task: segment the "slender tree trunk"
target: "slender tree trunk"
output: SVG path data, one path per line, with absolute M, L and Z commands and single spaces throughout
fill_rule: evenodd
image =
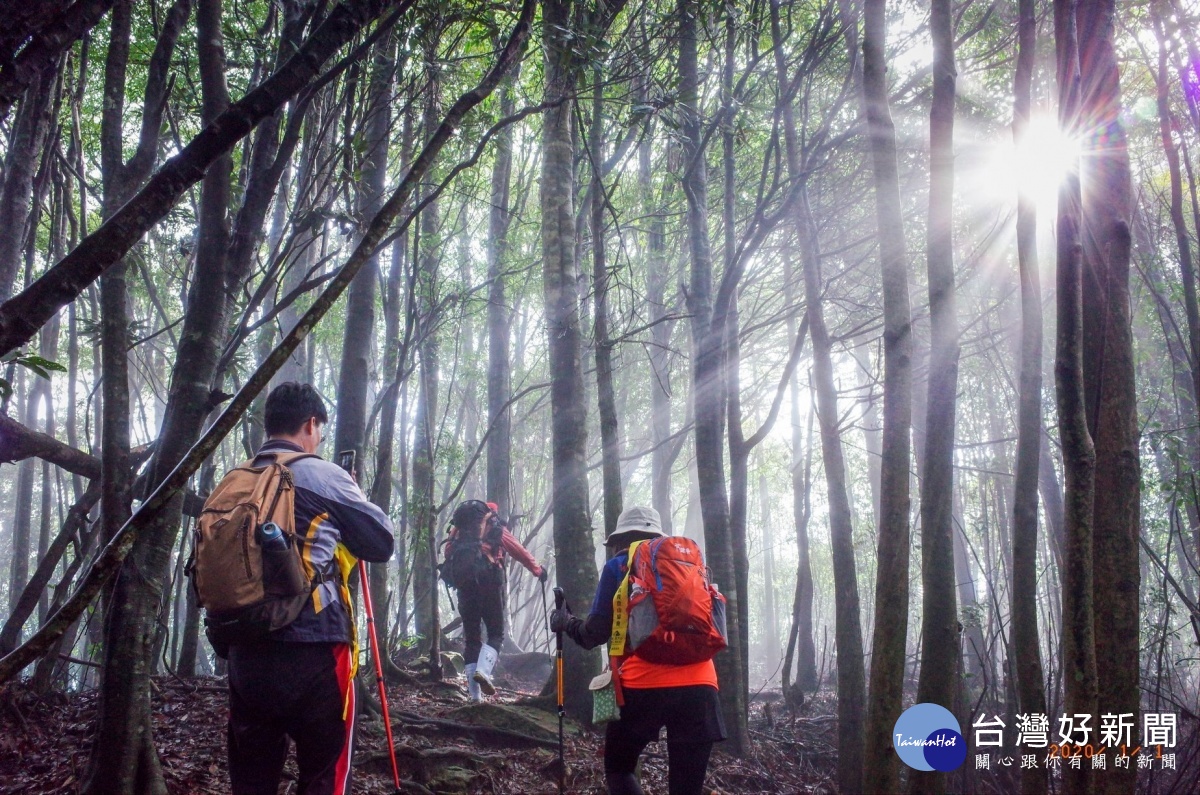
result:
M 930 115 L 930 181 L 927 256 L 931 327 L 931 339 L 924 465 L 921 481 L 922 573 L 923 592 L 921 665 L 917 701 L 936 703 L 953 710 L 960 683 L 961 645 L 955 583 L 953 509 L 953 465 L 959 352 L 955 294 L 953 250 L 954 124 L 956 73 L 954 54 L 954 24 L 951 0 L 931 0 L 931 26 L 933 45 L 933 91 Z M 910 777 L 910 792 L 944 793 L 946 775 L 936 772 L 913 771 Z
M 797 546 L 797 570 L 792 612 L 792 624 L 783 664 L 783 693 L 786 701 L 794 707 L 803 703 L 803 691 L 816 691 L 819 687 L 812 622 L 813 604 L 813 586 L 809 548 L 808 527 L 811 514 L 811 492 L 813 449 L 811 413 L 807 444 L 804 444 L 800 423 L 799 390 L 797 380 L 794 375 L 791 384 L 792 455 L 791 474 L 793 515 Z M 795 653 L 797 669 L 794 688 L 788 684 Z
M 378 253 L 372 253 L 349 287 L 338 386 L 337 423 L 333 453 L 338 454 L 347 449 L 356 452 L 354 475 L 357 482 L 366 484 L 366 454 L 368 391 L 371 382 L 370 361 L 372 342 L 375 338 L 375 308 L 380 270 Z M 395 65 L 395 37 L 388 34 L 375 45 L 367 91 L 362 129 L 355 138 L 361 137 L 363 156 L 357 171 L 363 176 L 356 184 L 357 217 L 363 227 L 379 212 L 386 198 L 391 95 Z M 387 562 L 368 566 L 370 582 L 361 587 L 370 587 L 373 604 L 387 606 Z M 387 609 L 380 609 L 374 619 L 383 659 L 388 660 L 389 619 Z M 390 481 L 390 471 L 376 473 L 376 480 Z M 393 433 L 388 425 L 381 430 L 380 435 Z M 379 506 L 386 512 L 388 505 Z
M 106 604 L 104 658 L 96 736 L 86 788 L 89 793 L 127 793 L 143 782 L 153 791 L 165 791 L 151 743 L 148 672 L 128 658 L 120 658 L 112 640 L 120 623 L 132 617 L 121 609 L 119 597 L 114 591 Z M 101 541 L 112 538 L 130 516 L 132 492 L 129 451 L 128 325 L 126 286 L 126 265 L 123 259 L 100 277 L 102 368 L 103 373 Z M 135 172 L 133 161 L 127 167 L 122 154 L 122 120 L 132 21 L 133 2 L 120 2 L 114 9 L 105 72 L 101 155 L 105 194 L 102 210 L 106 218 L 116 211 L 145 176 Z M 155 760 L 142 769 L 141 762 L 147 755 Z M 143 677 L 140 690 L 136 681 Z
M 694 407 L 696 462 L 706 561 L 718 585 L 724 586 L 727 605 L 729 649 L 716 657 L 717 678 L 724 684 L 721 690 L 722 709 L 730 738 L 729 750 L 737 756 L 745 752 L 748 744 L 744 711 L 742 641 L 738 622 L 740 614 L 736 561 L 730 527 L 730 509 L 725 477 L 723 448 L 725 409 L 724 356 L 724 326 L 715 318 L 713 308 L 713 266 L 707 219 L 707 172 L 702 122 L 699 106 L 699 81 L 697 63 L 697 3 L 693 0 L 679 0 L 679 99 L 682 122 L 684 170 L 682 184 L 687 206 L 687 237 L 691 266 L 689 306 L 692 315 Z
M 866 706 L 864 658 L 856 565 L 853 542 L 853 529 L 845 463 L 839 425 L 840 418 L 832 359 L 832 344 L 824 319 L 816 232 L 806 196 L 803 196 L 796 224 L 801 246 L 809 321 L 813 340 L 813 367 L 811 377 L 816 391 L 816 407 L 826 482 L 834 576 L 837 670 L 839 789 L 844 792 L 859 792 L 862 786 L 863 722 Z
M 508 234 L 512 218 L 509 195 L 513 154 L 512 132 L 507 129 L 497 135 L 491 180 L 487 254 L 489 288 L 488 309 L 488 419 L 491 432 L 487 442 L 487 462 L 486 485 L 488 497 L 498 505 L 502 516 L 510 516 L 512 509 L 511 414 L 507 405 L 511 394 L 510 327 L 513 313 L 507 295 Z M 500 117 L 511 115 L 515 105 L 514 85 L 518 74 L 513 74 L 502 86 L 500 98 Z
M 620 434 L 613 383 L 613 343 L 609 336 L 608 282 L 609 277 L 606 259 L 605 216 L 607 209 L 607 195 L 603 180 L 603 166 L 606 150 L 605 139 L 604 94 L 603 71 L 598 65 L 593 71 L 592 116 L 590 134 L 592 185 L 589 210 L 593 261 L 592 275 L 594 302 L 593 341 L 595 353 L 599 426 L 601 439 L 604 522 L 606 536 L 615 530 L 622 507 L 622 490 L 620 456 Z
M 1011 601 L 1011 654 L 1015 655 L 1017 706 L 1020 714 L 1046 714 L 1046 701 L 1037 620 L 1038 479 L 1042 428 L 1042 406 L 1041 393 L 1043 350 L 1042 298 L 1036 240 L 1037 224 L 1036 205 L 1032 196 L 1018 185 L 1017 226 L 1017 247 L 1021 294 L 1021 334 L 1016 456 L 1013 490 L 1013 539 Z M 1024 144 L 1029 122 L 1037 27 L 1035 0 L 1019 0 L 1018 57 L 1014 88 L 1014 142 L 1019 149 Z M 1022 767 L 1020 780 L 1021 792 L 1039 795 L 1047 791 L 1046 770 Z
M 415 283 L 418 324 L 420 329 L 418 398 L 412 482 L 413 495 L 409 508 L 413 521 L 413 585 L 417 633 L 425 638 L 433 650 L 437 647 L 439 628 L 437 616 L 437 584 L 436 571 L 430 561 L 436 562 L 436 531 L 435 458 L 439 421 L 438 416 L 439 342 L 435 312 L 438 301 L 439 237 L 439 204 L 434 200 L 421 211 L 418 238 L 418 253 L 414 258 L 417 273 Z M 431 70 L 424 107 L 423 135 L 430 136 L 437 124 L 441 77 Z M 435 35 L 434 40 L 424 42 L 426 58 L 433 70 L 438 47 Z M 440 672 L 440 661 L 430 656 L 430 669 Z
M 1081 158 L 1083 311 L 1083 371 L 1088 427 L 1095 444 L 1095 462 L 1093 574 L 1098 708 L 1128 716 L 1135 727 L 1139 724 L 1140 573 L 1139 564 L 1140 501 L 1140 459 L 1129 282 L 1132 198 L 1129 153 L 1121 115 L 1119 72 L 1114 42 L 1116 0 L 1096 0 L 1075 6 L 1081 80 L 1079 123 L 1085 147 Z M 1108 793 L 1128 792 L 1135 786 L 1136 770 L 1115 767 L 1116 749 L 1110 750 L 1108 774 L 1094 776 L 1097 791 Z
M 651 344 L 648 354 L 651 372 L 651 473 L 652 506 L 660 513 L 664 533 L 674 535 L 671 493 L 671 472 L 680 443 L 670 443 L 671 425 L 671 378 L 669 362 L 669 349 L 673 323 L 667 319 L 666 291 L 669 281 L 666 251 L 664 208 L 665 200 L 656 201 L 651 162 L 654 137 L 650 127 L 638 148 L 638 178 L 643 213 L 646 217 L 647 230 L 645 235 L 646 287 L 647 308 L 651 329 Z M 644 83 L 639 87 L 644 101 L 646 89 Z M 670 180 L 662 188 L 668 189 Z
M 1093 592 L 1093 519 L 1096 455 L 1088 425 L 1085 399 L 1082 282 L 1080 174 L 1072 168 L 1059 191 L 1057 229 L 1057 335 L 1055 375 L 1065 482 L 1065 541 L 1062 603 L 1063 621 L 1062 654 L 1064 689 L 1064 711 L 1068 714 L 1097 714 L 1097 670 Z M 1060 125 L 1067 136 L 1079 133 L 1080 71 L 1074 0 L 1056 0 L 1054 5 Z M 1093 792 L 1090 771 L 1064 770 L 1064 792 L 1073 795 Z
M 37 458 L 30 457 L 18 463 L 15 491 L 13 496 L 14 510 L 11 523 L 12 531 L 12 551 L 7 604 L 14 605 L 25 586 L 29 576 L 30 545 L 33 516 L 33 494 L 37 464 Z M 18 401 L 24 427 L 31 428 L 35 424 L 38 393 L 33 374 L 22 372 L 18 379 L 23 388 L 19 390 Z
M 839 426 L 839 414 L 832 356 L 832 343 L 825 321 L 821 280 L 819 242 L 806 188 L 802 188 L 802 194 L 796 205 L 794 224 L 802 262 L 808 320 L 813 342 L 812 382 L 814 386 L 829 509 L 829 524 L 834 572 L 835 634 L 837 648 L 838 756 L 838 785 L 842 792 L 857 792 L 861 785 L 861 761 L 863 750 L 863 718 L 866 704 L 864 658 L 858 585 L 853 543 L 853 527 L 844 456 Z M 782 109 L 786 156 L 789 175 L 794 179 L 804 179 L 800 148 L 792 107 L 789 101 Z M 779 1 L 773 0 L 771 7 L 772 36 L 775 47 L 777 81 L 781 91 L 788 82 L 782 47 Z M 798 443 L 798 420 L 794 420 L 793 441 Z
M 584 611 L 598 584 L 587 479 L 587 446 L 581 335 L 577 296 L 578 268 L 574 199 L 575 183 L 571 101 L 579 80 L 574 53 L 574 2 L 559 0 L 542 0 L 542 26 L 545 45 L 545 102 L 559 102 L 543 114 L 541 191 L 543 283 L 551 378 L 553 531 L 557 582 L 576 611 Z M 587 715 L 591 705 L 588 684 L 598 670 L 598 655 L 568 643 L 564 652 L 565 696 L 568 712 Z
M 27 88 L 14 120 L 8 143 L 0 187 L 0 302 L 6 301 L 12 295 L 26 243 L 32 206 L 33 183 L 51 122 L 52 98 L 57 77 L 57 69 L 45 69 Z
M 866 0 L 864 9 L 863 64 L 863 91 L 874 177 L 884 311 L 884 421 L 881 463 L 880 517 L 874 623 L 868 708 L 866 720 L 862 789 L 868 792 L 886 792 L 898 789 L 898 760 L 892 745 L 891 731 L 901 712 L 908 617 L 909 534 L 912 385 L 911 367 L 912 347 L 907 268 L 896 151 L 896 138 L 889 107 L 885 54 L 885 0 Z

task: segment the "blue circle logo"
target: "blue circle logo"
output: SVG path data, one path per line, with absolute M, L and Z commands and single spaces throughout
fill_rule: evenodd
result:
M 965 760 L 967 751 L 958 721 L 950 711 L 939 705 L 931 703 L 918 703 L 903 712 L 893 728 L 893 745 L 901 760 L 911 768 L 919 770 L 949 772 L 961 766 Z

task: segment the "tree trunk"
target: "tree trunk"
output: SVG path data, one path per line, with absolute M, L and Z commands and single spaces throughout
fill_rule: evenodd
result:
M 884 423 L 881 462 L 880 517 L 874 623 L 868 709 L 866 719 L 862 790 L 870 792 L 895 791 L 898 787 L 898 758 L 893 749 L 891 731 L 901 712 L 908 617 L 910 473 L 911 446 L 909 434 L 912 406 L 912 342 L 905 246 L 894 128 L 889 107 L 885 54 L 885 0 L 866 0 L 864 9 L 863 64 L 863 94 L 873 168 L 884 307 Z
M 1013 513 L 1010 653 L 1015 656 L 1018 711 L 1023 714 L 1046 714 L 1046 701 L 1037 620 L 1038 479 L 1042 428 L 1041 371 L 1043 359 L 1043 324 L 1039 267 L 1036 242 L 1037 222 L 1035 199 L 1018 185 L 1016 233 L 1021 295 L 1021 333 L 1016 456 L 1013 490 Z M 1037 28 L 1035 0 L 1019 0 L 1018 57 L 1014 88 L 1014 141 L 1018 149 L 1023 146 L 1029 123 Z M 1020 783 L 1023 794 L 1040 795 L 1047 791 L 1046 770 L 1022 767 Z
M 607 208 L 607 193 L 603 183 L 605 150 L 603 99 L 604 95 L 603 71 L 598 65 L 593 71 L 593 90 L 590 138 L 590 158 L 593 181 L 590 198 L 590 226 L 593 261 L 592 275 L 594 302 L 593 341 L 595 353 L 599 428 L 601 437 L 602 473 L 605 537 L 614 532 L 622 508 L 622 490 L 620 456 L 620 435 L 613 383 L 613 342 L 609 337 L 608 282 L 609 278 L 605 247 L 605 215 Z
M 352 449 L 356 453 L 354 475 L 357 483 L 366 484 L 366 452 L 368 389 L 372 381 L 369 363 L 375 328 L 375 309 L 379 271 L 379 253 L 372 253 L 349 287 L 337 395 L 337 422 L 333 454 Z M 356 171 L 362 175 L 355 183 L 358 222 L 364 227 L 379 212 L 386 198 L 386 186 L 391 93 L 395 68 L 395 37 L 388 34 L 375 45 L 361 131 L 355 137 L 361 137 L 363 157 Z M 369 565 L 369 582 L 361 585 L 371 588 L 372 603 L 387 608 L 387 562 Z M 389 629 L 388 610 L 380 609 L 374 619 L 383 659 L 390 660 L 388 649 Z M 376 480 L 390 480 L 390 471 L 376 472 Z M 393 433 L 391 426 L 381 426 L 380 435 Z M 379 505 L 386 512 L 389 505 Z
M 813 342 L 812 380 L 814 385 L 829 509 L 829 523 L 834 573 L 835 635 L 837 649 L 838 765 L 838 788 L 844 792 L 857 792 L 861 784 L 860 760 L 863 752 L 863 719 L 865 704 L 865 679 L 860 607 L 853 541 L 853 529 L 845 463 L 839 427 L 840 418 L 832 357 L 832 342 L 825 322 L 821 281 L 819 243 L 806 188 L 802 188 L 801 198 L 796 206 L 794 224 L 802 262 L 808 320 Z M 782 109 L 788 174 L 794 179 L 804 179 L 802 157 L 791 102 L 785 102 Z M 778 0 L 773 0 L 771 7 L 772 36 L 776 51 L 777 82 L 781 88 L 788 83 L 782 48 Z M 794 419 L 793 432 L 794 445 L 798 442 L 798 419 Z M 807 638 L 811 647 L 811 628 Z
M 1095 626 L 1093 592 L 1093 512 L 1096 460 L 1085 401 L 1082 278 L 1080 175 L 1073 168 L 1059 190 L 1057 229 L 1057 331 L 1055 376 L 1065 483 L 1065 547 L 1062 583 L 1064 712 L 1068 714 L 1097 714 L 1097 664 L 1094 634 Z M 1080 64 L 1076 38 L 1075 0 L 1055 0 L 1054 7 L 1060 125 L 1067 136 L 1079 133 Z M 1093 792 L 1092 778 L 1087 770 L 1064 769 L 1064 791 L 1069 795 Z
M 840 419 L 832 358 L 832 342 L 825 324 L 819 268 L 820 257 L 815 228 L 806 194 L 801 200 L 796 222 L 804 270 L 808 315 L 813 341 L 812 379 L 816 394 L 816 405 L 829 510 L 829 524 L 834 571 L 835 635 L 837 655 L 838 751 L 838 788 L 844 792 L 859 792 L 861 787 L 864 719 L 866 703 L 863 641 L 850 501 L 839 423 Z
M 106 607 L 101 689 L 94 747 L 85 791 L 123 793 L 144 787 L 149 792 L 166 792 L 151 741 L 148 671 L 143 660 L 136 660 L 118 650 L 116 636 L 121 627 L 153 636 L 155 624 L 124 605 L 118 592 L 113 591 Z M 100 333 L 103 367 L 101 541 L 110 540 L 130 517 L 132 493 L 129 447 L 128 329 L 126 267 L 123 259 L 101 276 L 101 314 Z M 163 84 L 155 84 L 156 70 L 152 69 L 144 97 L 146 121 L 137 154 L 126 164 L 122 151 L 124 98 L 134 3 L 124 1 L 115 6 L 105 72 L 101 159 L 104 179 L 103 214 L 110 218 L 144 180 L 152 164 L 158 129 L 148 130 L 155 114 L 151 103 L 160 103 Z M 174 31 L 168 24 L 154 53 L 162 70 L 168 65 L 178 31 L 187 17 L 187 4 L 173 10 Z M 143 620 L 137 628 L 126 623 Z
M 656 201 L 651 162 L 653 139 L 652 128 L 648 128 L 638 151 L 638 176 L 642 210 L 647 219 L 645 240 L 646 284 L 646 299 L 651 331 L 651 344 L 648 354 L 651 372 L 651 482 L 652 506 L 659 512 L 664 534 L 673 535 L 671 488 L 671 471 L 682 441 L 671 442 L 671 385 L 669 359 L 673 321 L 667 320 L 666 290 L 670 281 L 666 256 L 664 200 Z M 644 84 L 638 88 L 644 101 L 646 89 Z M 669 179 L 662 190 L 669 189 Z
M 28 235 L 28 224 L 31 212 L 33 184 L 51 122 L 52 97 L 57 77 L 57 69 L 46 69 L 29 85 L 14 120 L 8 144 L 0 188 L 0 302 L 7 301 L 13 292 Z
M 715 657 L 718 678 L 723 684 L 721 691 L 722 708 L 730 741 L 728 751 L 741 756 L 748 746 L 742 685 L 744 660 L 741 655 L 742 641 L 738 618 L 740 614 L 737 567 L 730 527 L 730 509 L 725 477 L 723 448 L 725 409 L 725 380 L 723 376 L 725 348 L 724 326 L 713 314 L 713 266 L 707 219 L 707 173 L 702 121 L 699 106 L 699 80 L 697 64 L 697 3 L 693 0 L 679 0 L 679 103 L 682 122 L 684 170 L 682 184 L 687 206 L 687 242 L 691 265 L 689 304 L 692 317 L 695 444 L 699 499 L 704 529 L 706 561 L 716 582 L 726 590 L 729 649 Z
M 1140 459 L 1129 283 L 1132 196 L 1129 154 L 1121 114 L 1119 74 L 1114 43 L 1116 0 L 1096 0 L 1075 5 L 1081 81 L 1079 131 L 1085 147 L 1081 157 L 1083 370 L 1088 429 L 1094 441 L 1095 459 L 1093 574 L 1097 686 L 1097 705 L 1106 712 L 1130 715 L 1137 726 L 1140 702 L 1139 674 L 1140 619 L 1139 606 Z M 1136 773 L 1132 766 L 1093 777 L 1098 791 L 1107 793 L 1127 792 L 1134 788 Z M 1110 751 L 1109 768 L 1118 751 Z
M 496 503 L 502 516 L 509 517 L 512 511 L 511 414 L 508 405 L 511 393 L 511 369 L 510 356 L 512 308 L 507 297 L 508 234 L 512 216 L 509 197 L 513 154 L 512 132 L 506 129 L 496 136 L 491 185 L 487 249 L 489 289 L 488 300 L 488 420 L 491 433 L 487 441 L 486 486 L 488 498 Z M 502 86 L 499 116 L 503 118 L 513 113 L 515 103 L 514 86 L 517 76 L 515 72 Z
M 954 24 L 951 0 L 931 0 L 931 26 L 933 45 L 933 90 L 930 117 L 930 181 L 927 256 L 931 338 L 924 466 L 921 479 L 922 577 L 923 588 L 921 664 L 917 701 L 939 704 L 952 711 L 960 684 L 961 646 L 954 566 L 953 490 L 954 448 L 959 351 L 954 278 L 953 248 L 954 126 L 956 71 L 954 56 Z M 944 793 L 946 775 L 936 772 L 914 771 L 910 776 L 911 793 Z
M 542 25 L 545 48 L 544 102 L 556 104 L 543 113 L 541 190 L 543 283 L 551 383 L 553 533 L 557 584 L 565 590 L 567 602 L 581 612 L 589 604 L 598 583 L 587 478 L 587 434 L 580 323 L 576 288 L 579 274 L 576 249 L 574 152 L 571 103 L 579 78 L 574 49 L 574 3 L 570 0 L 542 0 Z M 573 643 L 564 648 L 565 701 L 568 712 L 585 717 L 591 713 L 589 682 L 599 670 L 598 653 L 584 651 Z
M 159 610 L 178 529 L 183 496 L 173 498 L 171 509 L 156 517 L 154 528 L 134 545 L 131 561 L 118 572 L 105 627 L 104 672 L 88 788 L 88 793 L 167 792 L 153 742 L 149 677 L 156 667 L 153 652 Z M 232 161 L 227 156 L 217 162 L 204 178 L 195 273 L 172 377 L 166 416 L 150 469 L 150 482 L 156 485 L 192 445 L 208 412 L 209 384 L 224 333 L 224 259 L 228 239 L 227 212 Z M 213 120 L 229 103 L 224 84 L 223 45 L 220 32 L 220 2 L 205 0 L 198 4 L 197 24 L 205 122 Z M 128 171 L 139 171 L 130 190 L 146 178 L 157 146 L 138 147 L 143 160 L 131 162 Z M 176 3 L 165 31 L 182 27 L 189 4 L 185 1 Z M 158 74 L 164 74 L 170 61 L 168 49 Z M 143 126 L 143 143 L 157 135 Z M 120 152 L 119 138 L 110 142 L 117 159 Z M 146 108 L 153 108 L 148 84 Z M 165 92 L 165 77 L 155 92 Z M 106 531 L 117 529 L 106 521 Z M 121 129 L 118 115 L 113 128 Z
M 819 687 L 812 622 L 813 604 L 813 585 L 809 550 L 808 527 L 811 511 L 812 455 L 813 450 L 811 416 L 809 425 L 808 444 L 804 446 L 803 464 L 801 459 L 802 433 L 800 429 L 799 388 L 794 375 L 791 382 L 792 455 L 791 474 L 793 516 L 797 545 L 797 570 L 792 612 L 792 624 L 784 657 L 782 689 L 786 701 L 791 705 L 803 704 L 803 691 L 816 691 Z M 789 678 L 794 654 L 796 659 L 796 675 L 794 687 L 789 687 Z
M 438 407 L 439 343 L 435 313 L 438 301 L 439 236 L 439 206 L 434 200 L 421 211 L 417 253 L 413 256 L 417 271 L 415 284 L 418 326 L 420 330 L 418 399 L 412 481 L 413 496 L 409 508 L 413 523 L 412 557 L 413 563 L 413 591 L 417 634 L 423 636 L 434 649 L 438 641 L 439 625 L 437 618 L 437 576 L 431 561 L 436 561 L 436 535 L 435 454 L 439 426 Z M 432 134 L 438 120 L 439 77 L 431 70 L 424 107 L 423 134 L 427 137 Z M 434 64 L 437 49 L 436 35 L 433 40 L 423 43 L 428 64 Z M 430 667 L 440 669 L 440 662 L 430 656 Z

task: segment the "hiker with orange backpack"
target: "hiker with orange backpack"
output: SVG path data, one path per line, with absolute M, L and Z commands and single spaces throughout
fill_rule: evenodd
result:
M 608 641 L 611 679 L 597 676 L 600 685 L 613 688 L 620 715 L 606 725 L 604 765 L 608 795 L 644 795 L 634 771 L 645 745 L 658 739 L 661 728 L 667 729 L 669 795 L 701 795 L 713 743 L 727 739 L 718 697 L 718 681 L 712 657 L 725 646 L 724 599 L 709 582 L 698 546 L 688 538 L 663 536 L 659 512 L 645 506 L 625 509 L 605 543 L 610 557 L 604 569 L 587 619 L 572 616 L 568 608 L 553 610 L 550 620 L 551 631 L 564 633 L 588 650 Z
M 470 701 L 477 702 L 485 695 L 494 695 L 493 671 L 503 644 L 505 631 L 504 607 L 505 561 L 510 555 L 543 583 L 548 579 L 548 573 L 513 535 L 499 515 L 497 504 L 478 500 L 466 500 L 457 506 L 452 516 L 450 533 L 443 546 L 443 562 L 439 566 L 440 576 L 448 587 L 457 589 L 459 610 L 463 625 L 465 670 Z M 483 643 L 481 626 L 487 630 L 487 644 Z
M 231 790 L 234 795 L 276 795 L 291 738 L 296 745 L 299 795 L 348 795 L 355 715 L 354 681 L 357 659 L 347 579 L 358 559 L 382 563 L 393 555 L 393 527 L 387 516 L 367 499 L 349 473 L 316 455 L 328 417 L 322 399 L 311 385 L 288 382 L 270 391 L 265 408 L 266 441 L 253 459 L 230 471 L 209 497 L 197 522 L 194 565 L 189 565 L 201 606 L 206 610 L 206 633 L 218 654 L 229 659 L 228 755 Z

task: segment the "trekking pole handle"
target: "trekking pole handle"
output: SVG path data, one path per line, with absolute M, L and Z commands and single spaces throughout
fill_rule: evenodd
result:
M 565 603 L 565 593 L 562 587 L 555 586 L 553 590 L 555 601 L 555 609 L 562 609 Z

